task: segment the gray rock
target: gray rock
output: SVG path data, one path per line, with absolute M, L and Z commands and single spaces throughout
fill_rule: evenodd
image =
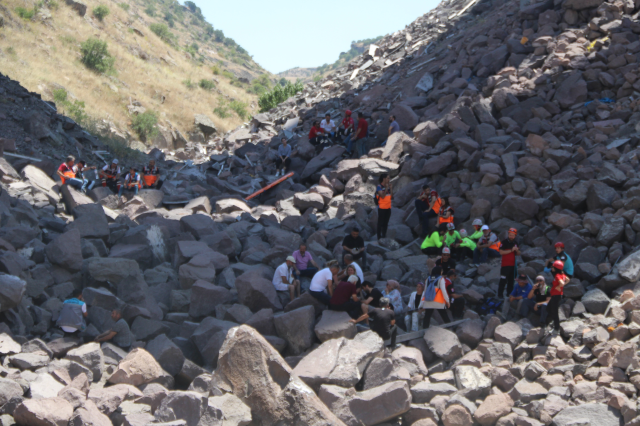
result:
M 157 361 L 164 370 L 173 376 L 177 375 L 181 370 L 185 361 L 185 357 L 181 349 L 163 333 L 152 340 L 148 342 L 145 348 Z
M 351 318 L 346 312 L 340 312 L 328 310 L 325 310 L 322 314 L 320 321 L 316 324 L 314 329 L 317 337 L 321 342 L 325 342 L 327 340 L 342 337 L 353 339 L 356 334 L 356 325 L 350 322 Z
M 438 357 L 446 361 L 452 361 L 462 356 L 462 347 L 456 334 L 446 329 L 438 327 L 430 327 L 425 331 L 424 338 L 430 350 Z
M 27 287 L 27 282 L 16 276 L 3 274 L 0 274 L 0 312 L 6 311 L 17 307 L 20 303 L 24 294 L 25 294 Z
M 313 345 L 314 337 L 315 312 L 312 306 L 306 306 L 301 308 L 274 316 L 274 323 L 278 336 L 287 341 L 288 345 L 288 350 L 291 355 L 299 355 Z
M 588 403 L 572 407 L 568 407 L 559 412 L 554 418 L 553 421 L 556 426 L 567 426 L 580 424 L 580 421 L 587 422 L 583 424 L 603 426 L 618 426 L 622 425 L 622 417 L 619 411 L 604 404 L 592 403 Z
M 589 313 L 594 314 L 603 314 L 608 306 L 610 302 L 609 297 L 602 290 L 598 289 L 593 289 L 584 294 L 581 300 L 583 304 Z
M 99 381 L 105 369 L 104 360 L 104 356 L 99 343 L 91 342 L 93 343 L 88 343 L 67 352 L 65 358 L 76 362 L 88 368 L 92 371 L 94 380 Z

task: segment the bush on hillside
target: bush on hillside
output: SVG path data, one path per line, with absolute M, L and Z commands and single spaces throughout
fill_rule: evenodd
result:
M 273 108 L 290 97 L 303 90 L 303 85 L 300 81 L 295 83 L 287 82 L 284 87 L 277 84 L 271 91 L 263 93 L 259 98 L 258 104 L 260 108 L 260 112 L 265 112 Z
M 132 117 L 132 128 L 140 137 L 143 140 L 151 139 L 157 135 L 158 131 L 156 127 L 158 120 L 158 116 L 156 112 L 149 110 L 141 114 L 136 115 Z
M 102 22 L 106 16 L 110 15 L 110 11 L 108 7 L 104 5 L 99 5 L 93 9 L 93 14 L 98 20 Z
M 130 5 L 127 3 L 122 2 L 118 4 L 122 9 L 128 12 L 130 9 Z
M 244 120 L 248 117 L 247 104 L 243 102 L 235 100 L 234 100 L 229 103 L 229 108 L 236 112 L 237 115 L 243 120 Z
M 150 4 L 144 10 L 147 15 L 151 17 L 154 17 L 156 13 L 156 10 L 154 5 Z
M 63 88 L 53 90 L 54 103 L 62 109 L 64 114 L 68 116 L 78 123 L 83 125 L 88 121 L 88 116 L 85 110 L 85 103 L 78 100 L 69 100 L 67 91 Z
M 201 79 L 199 83 L 200 88 L 204 89 L 205 90 L 213 90 L 215 87 L 215 83 L 211 80 L 205 79 Z
M 86 67 L 101 73 L 105 73 L 111 71 L 116 60 L 109 53 L 107 43 L 91 36 L 90 38 L 81 44 L 81 52 L 82 56 L 81 61 Z
M 251 87 L 247 90 L 249 93 L 253 93 L 258 95 L 262 95 L 263 93 L 268 92 L 271 87 L 271 81 L 268 74 L 262 74 L 251 82 Z
M 156 34 L 160 38 L 167 43 L 171 43 L 175 37 L 175 36 L 169 29 L 167 25 L 158 23 L 154 23 L 150 25 L 150 30 Z
M 23 7 L 18 7 L 15 9 L 18 16 L 19 16 L 23 19 L 28 20 L 32 19 L 35 14 L 38 10 L 34 7 L 33 9 L 27 9 Z

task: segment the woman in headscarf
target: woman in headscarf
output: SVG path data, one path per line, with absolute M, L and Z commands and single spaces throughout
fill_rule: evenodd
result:
M 405 316 L 405 324 L 407 332 L 412 331 L 418 331 L 420 328 L 422 320 L 424 316 L 424 312 L 419 312 L 419 307 L 424 289 L 424 283 L 420 282 L 416 286 L 416 291 L 412 292 L 410 296 L 407 313 Z
M 402 298 L 400 291 L 400 285 L 397 281 L 393 280 L 388 280 L 385 290 L 383 292 L 383 296 L 389 298 L 392 307 L 396 316 L 400 316 L 404 313 L 404 308 Z

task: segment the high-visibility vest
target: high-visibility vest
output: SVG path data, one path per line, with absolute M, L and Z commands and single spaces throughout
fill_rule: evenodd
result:
M 441 208 L 442 202 L 442 200 L 439 196 L 434 204 L 434 205 L 432 210 L 437 214 L 438 214 Z
M 392 199 L 391 195 L 387 195 L 386 197 L 380 198 L 379 197 L 378 206 L 381 209 L 391 209 L 391 205 Z
M 61 173 L 65 176 L 60 176 L 62 184 L 64 184 L 67 178 L 68 179 L 74 178 L 77 176 L 72 171 L 68 171 Z
M 438 288 L 436 288 L 436 292 L 434 300 L 434 302 L 438 303 L 445 304 L 445 300 L 441 290 L 438 286 Z
M 144 175 L 143 178 L 144 181 L 146 186 L 149 187 L 153 185 L 157 182 L 158 178 L 158 176 L 156 175 Z
M 499 241 L 497 241 L 497 242 L 489 247 L 489 248 L 494 250 L 499 251 L 501 246 L 501 242 Z

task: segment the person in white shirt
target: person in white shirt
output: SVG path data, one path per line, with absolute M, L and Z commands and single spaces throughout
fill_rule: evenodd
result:
M 290 299 L 294 300 L 296 292 L 299 297 L 300 295 L 300 281 L 296 279 L 293 279 L 293 266 L 295 263 L 295 258 L 292 256 L 287 256 L 285 263 L 281 264 L 275 271 L 272 283 L 277 291 L 289 291 Z
M 140 175 L 136 172 L 135 168 L 131 167 L 129 174 L 127 174 L 123 183 L 120 187 L 118 194 L 119 197 L 122 197 L 124 190 L 135 193 L 133 194 L 138 196 L 138 191 L 140 187 Z
M 346 267 L 350 266 L 354 267 L 356 271 L 356 275 L 357 275 L 361 283 L 364 282 L 364 277 L 362 269 L 358 263 L 354 261 L 353 256 L 348 253 L 344 255 L 345 273 L 341 274 L 344 275 L 346 272 Z
M 330 136 L 332 140 L 335 139 L 336 133 L 336 126 L 334 122 L 331 118 L 330 114 L 327 113 L 324 120 L 322 120 L 320 126 L 325 130 L 326 134 Z
M 317 272 L 312 279 L 309 290 L 310 294 L 322 303 L 328 306 L 330 303 L 334 285 L 337 284 L 337 275 L 339 271 L 339 266 L 338 261 L 332 260 L 326 263 L 327 267 Z M 328 294 L 324 291 L 327 290 Z

